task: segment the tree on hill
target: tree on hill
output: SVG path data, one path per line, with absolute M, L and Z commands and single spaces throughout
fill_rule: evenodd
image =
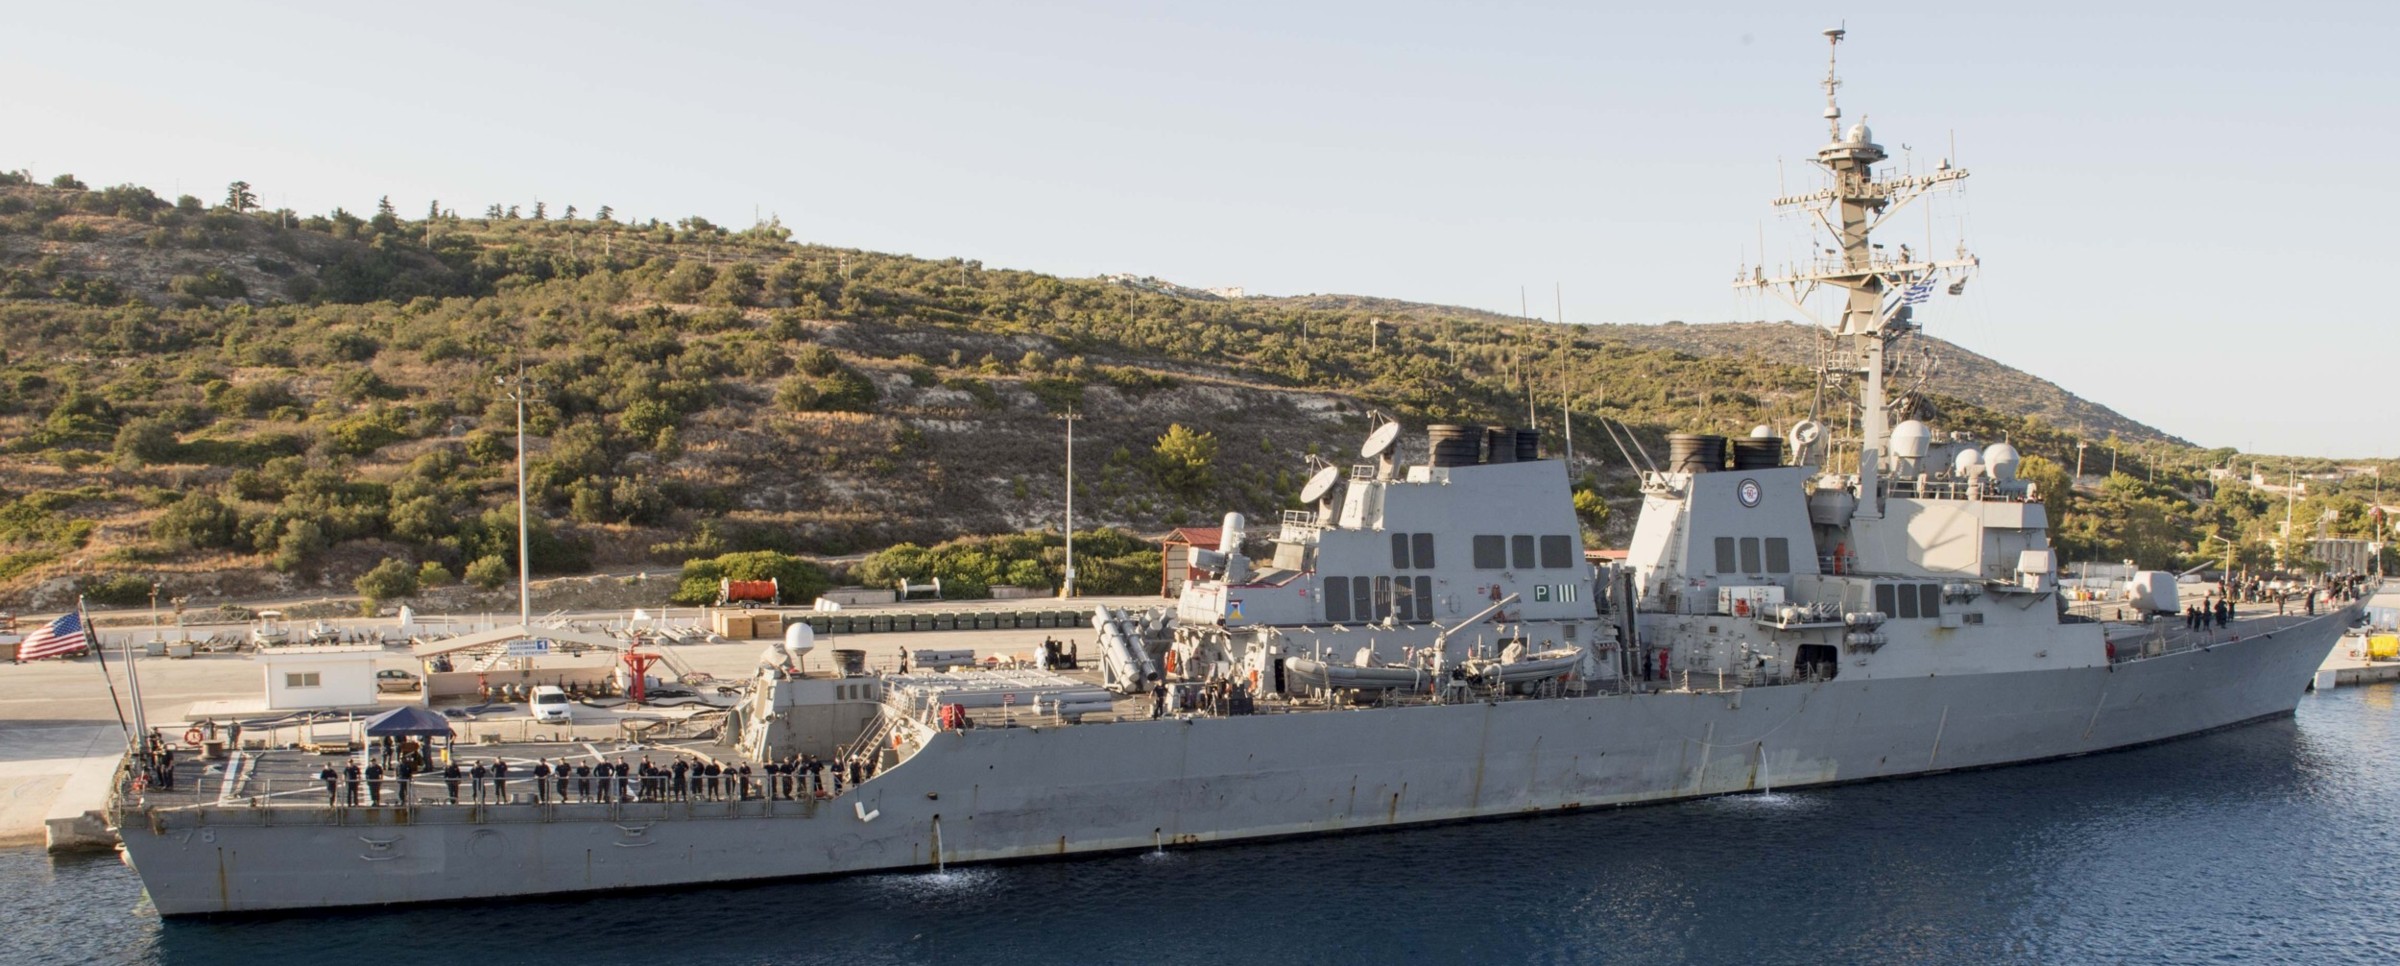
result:
M 259 201 L 249 182 L 237 180 L 228 184 L 224 206 L 238 213 L 246 213 L 259 207 Z
M 418 570 L 399 558 L 387 558 L 354 581 L 353 588 L 371 604 L 415 596 L 419 588 Z
M 464 578 L 466 582 L 487 591 L 494 590 L 509 582 L 512 573 L 505 559 L 496 553 L 473 560 L 466 568 Z
M 1153 449 L 1153 472 L 1160 485 L 1167 490 L 1188 495 L 1197 495 L 1212 483 L 1212 465 L 1218 453 L 1218 442 L 1213 433 L 1195 431 L 1176 422 L 1158 438 Z

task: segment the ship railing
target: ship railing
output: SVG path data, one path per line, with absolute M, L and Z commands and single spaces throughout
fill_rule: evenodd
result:
M 839 803 L 865 783 L 840 782 L 838 795 L 829 770 L 818 784 L 803 776 L 750 775 L 746 787 L 738 777 L 722 777 L 712 793 L 690 783 L 679 798 L 667 776 L 635 776 L 618 791 L 596 782 L 587 795 L 578 784 L 563 798 L 553 789 L 545 797 L 533 793 L 531 779 L 510 779 L 506 800 L 497 799 L 489 789 L 479 798 L 464 781 L 454 804 L 442 779 L 414 779 L 404 802 L 396 781 L 386 779 L 379 805 L 362 785 L 357 806 L 348 804 L 346 790 L 337 785 L 333 803 L 328 803 L 322 781 L 297 779 L 259 780 L 238 800 L 221 803 L 182 784 L 172 793 L 131 785 L 112 811 L 120 817 L 147 812 L 163 815 L 204 809 L 209 824 L 234 824 L 249 815 L 248 824 L 389 827 L 405 824 L 506 824 L 605 818 L 614 820 L 696 816 L 752 816 L 803 815 L 808 808 Z
M 1967 481 L 1934 479 L 1900 478 L 1889 481 L 1886 493 L 1892 496 L 1931 499 L 1963 500 L 1982 495 L 1978 484 Z
M 1312 543 L 1324 528 L 1315 512 L 1306 510 L 1282 510 L 1281 527 L 1277 542 L 1290 543 Z

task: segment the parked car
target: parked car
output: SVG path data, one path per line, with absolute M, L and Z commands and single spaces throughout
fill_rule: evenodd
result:
M 382 669 L 376 673 L 376 683 L 378 692 L 413 692 L 421 689 L 422 683 L 418 676 L 410 671 L 399 669 Z
M 572 702 L 562 688 L 550 685 L 541 685 L 533 690 L 530 703 L 532 716 L 536 721 L 564 723 L 572 720 Z

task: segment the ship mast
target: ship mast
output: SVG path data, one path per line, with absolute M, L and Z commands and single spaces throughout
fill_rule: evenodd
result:
M 1862 119 L 1844 132 L 1837 94 L 1841 83 L 1835 66 L 1845 29 L 1825 30 L 1829 45 L 1828 71 L 1824 82 L 1829 143 L 1817 151 L 1816 163 L 1831 176 L 1831 184 L 1822 190 L 1775 199 L 1777 208 L 1806 210 L 1833 236 L 1837 246 L 1782 275 L 1769 276 L 1762 266 L 1745 273 L 1734 285 L 1771 291 L 1832 334 L 1841 345 L 1826 370 L 1861 373 L 1863 382 L 1860 394 L 1859 517 L 1881 516 L 1877 473 L 1890 425 L 1885 386 L 1888 344 L 1913 329 L 1907 297 L 1892 297 L 1917 285 L 1918 298 L 1941 274 L 1964 278 L 1978 263 L 1961 245 L 1955 257 L 1941 260 L 1920 257 L 1903 245 L 1896 256 L 1883 256 L 1870 241 L 1873 230 L 1920 196 L 1968 176 L 1945 159 L 1932 174 L 1876 179 L 1873 168 L 1888 157 Z M 1809 298 L 1826 285 L 1843 291 L 1841 315 L 1831 321 L 1816 317 L 1806 306 Z

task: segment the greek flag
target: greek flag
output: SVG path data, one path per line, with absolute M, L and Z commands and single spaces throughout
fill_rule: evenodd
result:
M 1930 276 L 1913 284 L 1903 291 L 1902 303 L 1909 306 L 1919 305 L 1929 301 L 1936 283 L 1934 278 Z

